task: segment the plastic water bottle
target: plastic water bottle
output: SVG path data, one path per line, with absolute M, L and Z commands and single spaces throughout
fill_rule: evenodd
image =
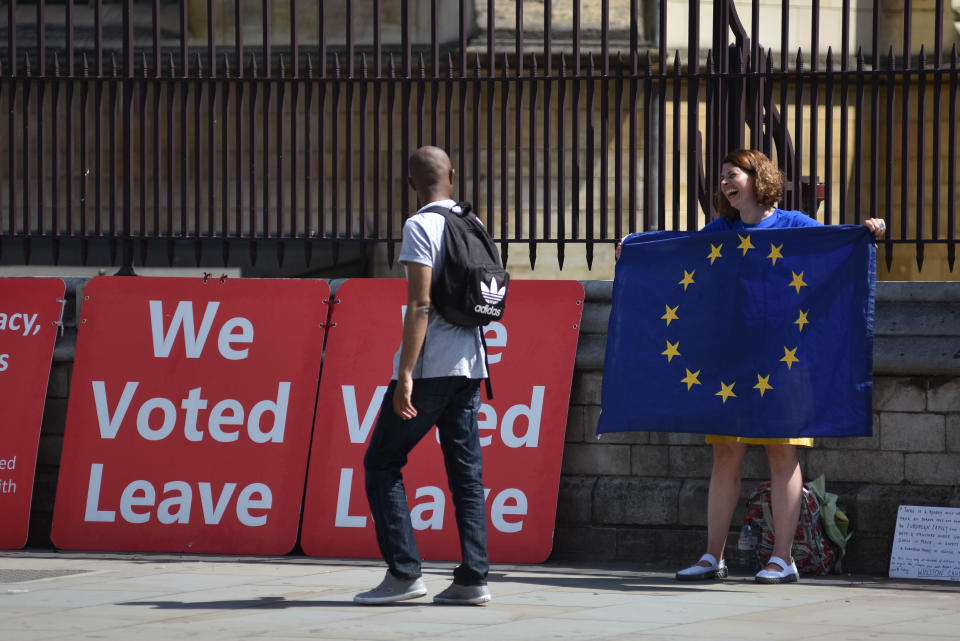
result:
M 758 540 L 752 529 L 748 524 L 744 524 L 741 529 L 739 534 L 737 547 L 738 549 L 738 565 L 740 569 L 753 572 L 756 569 L 757 563 L 756 549 Z

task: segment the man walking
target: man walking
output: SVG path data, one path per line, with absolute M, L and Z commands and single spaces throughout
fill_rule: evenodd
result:
M 426 210 L 438 206 L 454 209 L 457 205 L 452 199 L 454 174 L 449 157 L 441 148 L 424 146 L 410 156 L 408 182 L 424 206 L 405 222 L 399 262 L 405 266 L 408 284 L 408 302 L 404 318 L 402 344 L 394 359 L 394 375 L 387 391 L 364 459 L 366 492 L 374 521 L 379 548 L 388 568 L 384 579 L 376 588 L 353 597 L 357 604 L 384 604 L 420 597 L 427 594 L 402 478 L 408 454 L 435 424 L 438 429 L 459 534 L 462 563 L 455 569 L 453 584 L 433 598 L 435 603 L 459 605 L 487 603 L 491 598 L 486 582 L 489 567 L 483 487 L 481 477 L 481 448 L 478 432 L 479 386 L 486 373 L 480 328 L 464 328 L 447 323 L 431 306 L 431 284 L 443 268 L 444 215 Z

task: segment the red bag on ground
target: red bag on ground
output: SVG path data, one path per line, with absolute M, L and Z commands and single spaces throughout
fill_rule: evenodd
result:
M 804 484 L 798 525 L 794 537 L 792 556 L 801 575 L 823 575 L 832 573 L 842 556 L 840 548 L 825 536 L 820 521 L 820 506 L 815 492 L 808 485 Z M 756 551 L 760 567 L 764 567 L 772 554 L 774 535 L 770 502 L 770 482 L 764 482 L 759 484 L 756 490 L 747 501 L 744 523 L 749 525 L 758 539 Z

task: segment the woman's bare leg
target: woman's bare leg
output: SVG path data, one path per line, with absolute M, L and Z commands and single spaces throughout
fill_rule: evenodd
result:
M 776 444 L 766 446 L 771 474 L 771 506 L 773 518 L 774 538 L 773 555 L 781 558 L 789 563 L 792 562 L 792 545 L 799 519 L 803 482 L 795 445 Z M 774 564 L 768 564 L 765 569 L 771 571 L 779 571 L 783 569 Z
M 746 450 L 745 443 L 713 443 L 713 463 L 708 494 L 708 505 L 707 552 L 715 557 L 719 562 L 723 557 L 723 553 L 733 513 L 740 496 L 740 489 L 742 460 Z M 701 564 L 707 566 L 706 561 Z

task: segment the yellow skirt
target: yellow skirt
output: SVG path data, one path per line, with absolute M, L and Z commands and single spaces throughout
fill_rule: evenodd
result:
M 800 447 L 813 447 L 814 442 L 814 438 L 754 438 L 706 434 L 706 444 L 719 443 L 741 443 L 751 445 L 784 444 Z

